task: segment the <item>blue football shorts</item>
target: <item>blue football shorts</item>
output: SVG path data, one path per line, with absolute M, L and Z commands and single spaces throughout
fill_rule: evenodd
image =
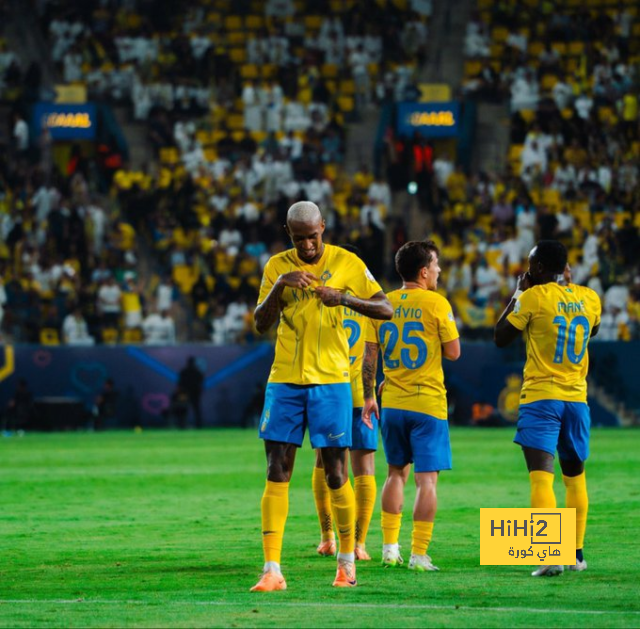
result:
M 352 419 L 352 443 L 351 450 L 369 450 L 376 451 L 378 446 L 378 430 L 379 420 L 372 414 L 371 421 L 373 425 L 373 429 L 369 429 L 362 421 L 362 408 L 354 408 Z
M 449 434 L 448 421 L 437 418 L 427 414 L 397 409 L 382 408 L 381 429 L 384 449 L 388 464 L 401 467 L 414 462 L 414 472 L 431 472 L 452 469 L 452 459 Z
M 337 447 L 352 447 L 352 399 L 350 383 L 344 383 L 321 385 L 297 385 L 281 383 L 268 383 L 266 389 L 264 407 L 259 426 L 259 435 L 262 439 L 293 444 L 297 446 L 302 446 L 305 433 L 308 427 L 312 448 Z
M 590 419 L 590 411 L 587 403 L 581 402 L 570 402 L 555 400 L 539 400 L 528 404 L 520 405 L 517 429 L 514 442 L 522 446 L 542 450 L 555 456 L 556 449 L 560 459 L 567 461 L 586 461 L 589 455 Z

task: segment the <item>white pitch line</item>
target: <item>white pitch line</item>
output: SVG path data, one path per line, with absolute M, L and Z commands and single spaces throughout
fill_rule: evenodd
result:
M 171 605 L 225 607 L 271 607 L 278 608 L 287 607 L 298 608 L 331 607 L 338 608 L 343 607 L 348 610 L 359 609 L 387 609 L 459 611 L 510 613 L 516 612 L 537 613 L 602 615 L 606 614 L 625 615 L 640 615 L 640 610 L 629 610 L 549 609 L 518 607 L 484 607 L 460 605 L 402 604 L 382 603 L 347 603 L 343 605 L 330 602 L 316 602 L 264 601 L 256 598 L 243 601 L 226 602 L 222 601 L 194 601 L 168 600 L 164 604 Z M 71 599 L 0 599 L 0 604 L 23 605 L 39 604 L 44 605 L 117 605 L 152 606 L 156 607 L 163 604 L 149 601 L 133 600 Z

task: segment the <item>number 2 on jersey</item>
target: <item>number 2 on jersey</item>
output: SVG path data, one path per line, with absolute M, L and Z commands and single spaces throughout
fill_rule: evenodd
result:
M 590 333 L 590 328 L 588 319 L 583 316 L 577 316 L 568 325 L 567 318 L 563 316 L 556 316 L 553 321 L 553 325 L 558 325 L 558 334 L 554 357 L 554 363 L 563 363 L 566 344 L 566 355 L 570 362 L 574 364 L 579 364 L 582 360 L 586 351 Z M 582 327 L 584 332 L 582 347 L 579 354 L 576 353 L 576 332 L 579 327 Z
M 352 319 L 345 319 L 343 322 L 343 327 L 349 332 L 348 341 L 349 349 L 353 348 L 356 343 L 359 339 L 361 334 L 361 329 L 360 324 L 356 321 Z M 350 356 L 350 363 L 352 366 L 356 359 L 356 356 Z
M 380 326 L 380 342 L 385 348 L 383 359 L 388 369 L 395 369 L 399 367 L 401 361 L 405 368 L 414 370 L 422 366 L 426 362 L 427 356 L 427 346 L 423 339 L 417 336 L 411 336 L 412 332 L 419 332 L 424 331 L 424 325 L 420 322 L 408 322 L 404 323 L 402 331 L 402 343 L 406 346 L 413 346 L 417 351 L 417 356 L 414 360 L 412 357 L 412 350 L 407 347 L 402 347 L 400 351 L 400 360 L 391 358 L 400 337 L 398 326 L 394 323 L 390 322 L 386 322 Z M 388 334 L 388 341 L 385 347 L 385 340 Z

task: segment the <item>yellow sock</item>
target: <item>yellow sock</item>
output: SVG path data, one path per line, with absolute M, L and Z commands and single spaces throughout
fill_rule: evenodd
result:
M 542 471 L 530 471 L 531 495 L 531 507 L 536 508 L 556 508 L 556 500 L 553 488 L 554 474 Z
M 354 477 L 355 486 L 356 516 L 356 527 L 355 531 L 356 539 L 356 544 L 364 545 L 365 543 L 375 504 L 377 490 L 375 476 L 371 475 L 363 475 Z
M 321 529 L 321 540 L 325 541 L 334 539 L 333 520 L 331 509 L 331 500 L 328 486 L 326 482 L 326 476 L 323 468 L 314 467 L 312 477 L 312 487 L 316 509 Z
M 332 509 L 338 532 L 339 544 L 338 552 L 344 554 L 353 553 L 355 548 L 355 496 L 350 480 L 348 480 L 340 489 L 333 489 L 329 488 Z
M 272 482 L 267 480 L 261 503 L 263 546 L 265 561 L 280 563 L 284 530 L 288 513 L 289 499 L 288 493 L 289 487 L 289 482 Z
M 401 525 L 402 513 L 394 514 L 382 511 L 381 518 L 381 525 L 383 533 L 383 544 L 398 544 Z
M 581 550 L 583 547 L 587 520 L 588 508 L 589 504 L 588 497 L 585 471 L 581 474 L 574 477 L 567 477 L 563 475 L 563 479 L 566 489 L 566 508 L 576 508 L 576 549 Z
M 414 521 L 413 525 L 412 540 L 412 554 L 419 555 L 426 555 L 432 536 L 434 522 L 418 521 Z

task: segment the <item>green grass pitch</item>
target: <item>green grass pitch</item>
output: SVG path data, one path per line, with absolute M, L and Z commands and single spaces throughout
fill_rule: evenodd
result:
M 378 502 L 367 544 L 375 561 L 358 564 L 359 587 L 348 591 L 331 588 L 336 563 L 314 554 L 319 535 L 310 486 L 312 450 L 307 446 L 300 450 L 290 494 L 290 509 L 282 564 L 289 588 L 285 593 L 249 594 L 261 571 L 260 505 L 265 469 L 262 445 L 253 431 L 228 431 L 29 435 L 0 440 L 0 625 L 14 627 L 226 626 L 441 627 L 574 626 L 591 627 L 640 626 L 640 559 L 638 536 L 640 528 L 640 432 L 628 430 L 593 431 L 592 454 L 588 469 L 591 508 L 585 555 L 590 565 L 587 572 L 533 580 L 527 568 L 479 566 L 479 508 L 529 506 L 528 480 L 519 449 L 511 444 L 512 430 L 453 429 L 454 470 L 440 476 L 439 511 L 430 552 L 441 572 L 421 574 L 379 567 L 381 540 Z M 413 490 L 409 487 L 401 543 L 409 553 Z M 382 454 L 378 454 L 379 491 L 386 470 Z M 557 476 L 556 490 L 562 507 L 565 493 Z

